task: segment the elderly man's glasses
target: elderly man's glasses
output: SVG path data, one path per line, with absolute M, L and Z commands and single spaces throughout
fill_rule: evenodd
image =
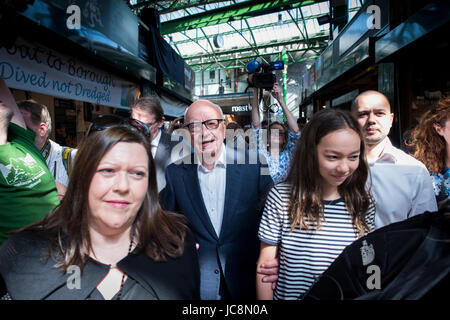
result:
M 217 129 L 222 121 L 224 121 L 224 119 L 209 119 L 202 122 L 192 122 L 185 125 L 189 130 L 191 132 L 200 132 L 202 131 L 202 127 L 204 124 L 206 128 L 211 130 L 213 129 Z
M 106 115 L 102 115 L 92 120 L 92 124 L 88 132 L 88 136 L 93 132 L 97 131 L 101 131 L 106 129 L 115 125 L 128 125 L 134 127 L 146 136 L 149 137 L 151 136 L 151 132 L 149 127 L 144 123 L 136 119 L 125 118 L 117 115 L 111 114 Z

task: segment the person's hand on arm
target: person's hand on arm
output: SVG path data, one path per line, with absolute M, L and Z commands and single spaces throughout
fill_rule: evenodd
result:
M 263 263 L 265 266 L 267 262 L 275 259 L 277 255 L 277 251 L 278 247 L 276 245 L 272 245 L 261 242 L 261 246 L 259 258 L 257 264 L 256 286 L 257 294 L 257 300 L 273 300 L 273 293 L 274 287 L 272 282 L 266 282 L 262 280 L 266 275 L 259 272 L 265 268 L 260 267 Z
M 277 100 L 281 107 L 286 118 L 289 131 L 290 131 L 296 134 L 299 132 L 299 128 L 296 120 L 292 114 L 289 110 L 284 102 L 281 86 L 277 83 L 275 83 L 272 89 L 271 93 L 273 97 Z
M 262 261 L 262 262 L 259 266 L 258 264 L 257 273 L 262 275 L 262 282 L 269 283 L 271 283 L 272 290 L 274 290 L 276 286 L 278 278 L 279 268 L 279 258 L 275 258 L 267 261 Z

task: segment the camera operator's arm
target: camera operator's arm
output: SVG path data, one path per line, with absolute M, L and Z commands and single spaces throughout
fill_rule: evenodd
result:
M 258 93 L 258 88 L 253 87 L 252 108 L 252 120 L 253 128 L 256 130 L 260 127 L 261 121 L 260 121 Z
M 183 125 L 183 122 L 184 116 L 182 116 L 177 118 L 172 121 L 171 121 L 170 125 L 166 131 L 167 134 L 172 134 L 175 128 L 178 128 Z
M 299 128 L 297 123 L 294 117 L 287 107 L 285 103 L 284 102 L 283 95 L 281 90 L 281 86 L 277 83 L 275 83 L 272 89 L 272 96 L 277 100 L 281 107 L 286 117 L 289 131 L 290 131 L 296 134 L 299 132 Z

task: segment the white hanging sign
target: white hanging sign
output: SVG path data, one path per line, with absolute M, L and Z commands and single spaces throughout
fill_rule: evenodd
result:
M 0 75 L 5 81 L 8 86 L 12 88 L 36 92 L 63 98 L 82 101 L 119 108 L 129 107 L 133 100 L 138 94 L 139 89 L 138 85 L 114 76 L 108 72 L 83 63 L 77 58 L 62 54 L 39 44 L 33 44 L 19 38 L 11 48 L 0 47 Z

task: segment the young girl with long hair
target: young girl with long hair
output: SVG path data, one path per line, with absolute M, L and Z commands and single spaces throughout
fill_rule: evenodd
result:
M 262 283 L 263 275 L 257 274 L 257 294 L 259 299 L 301 299 L 302 296 L 343 250 L 347 246 L 373 228 L 375 210 L 373 201 L 366 186 L 369 170 L 365 155 L 365 144 L 357 122 L 347 111 L 327 109 L 317 112 L 304 129 L 295 150 L 292 166 L 286 182 L 276 185 L 270 192 L 267 198 L 259 231 L 261 246 L 258 266 L 263 262 L 271 260 L 278 256 L 280 261 L 279 276 L 276 288 L 272 292 L 271 283 Z

